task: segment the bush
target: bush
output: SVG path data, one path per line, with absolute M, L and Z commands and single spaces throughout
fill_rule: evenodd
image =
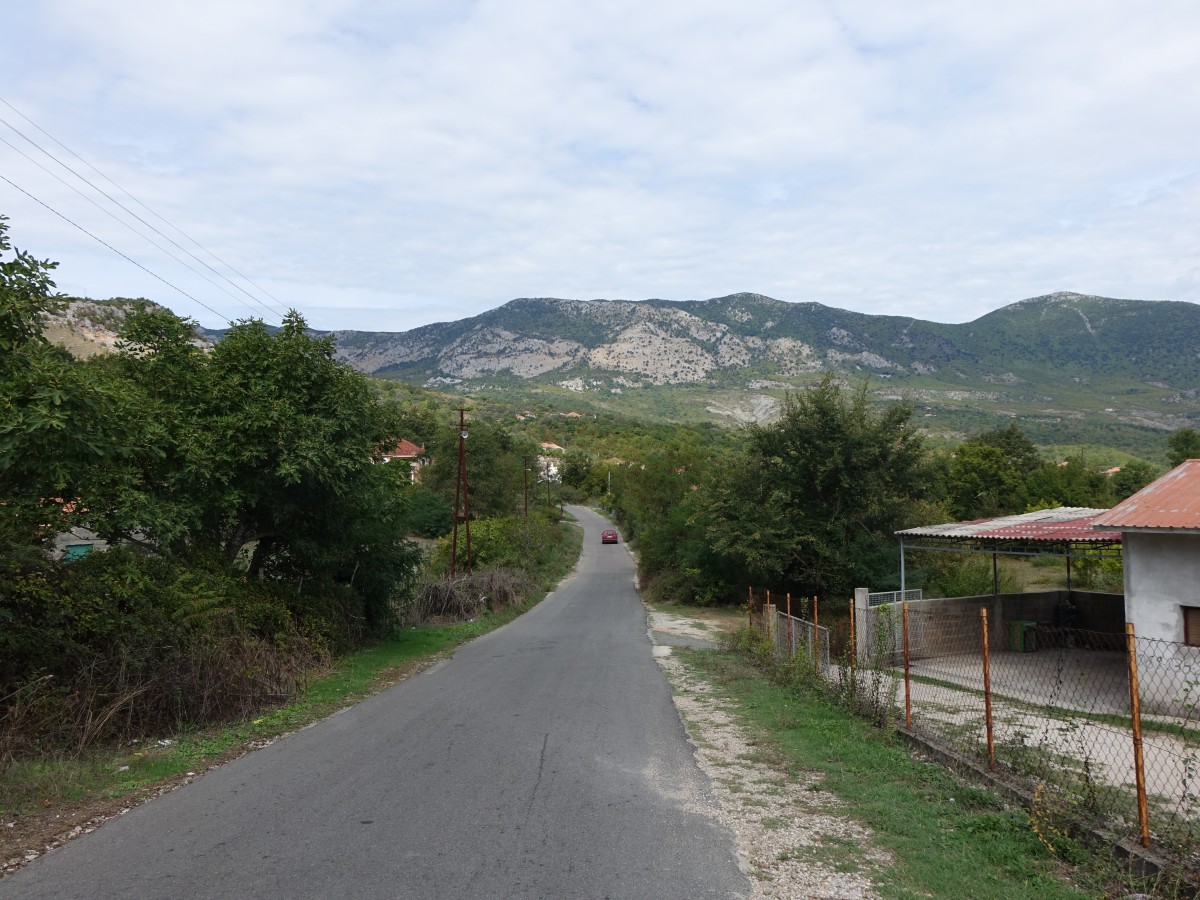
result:
M 476 618 L 488 612 L 501 610 L 521 602 L 538 587 L 526 573 L 516 569 L 492 568 L 428 584 L 417 595 L 409 611 L 408 620 L 413 622 L 444 621 L 463 621 Z
M 715 577 L 698 569 L 687 567 L 682 569 L 666 568 L 649 577 L 643 586 L 644 593 L 651 602 L 662 603 L 679 603 L 701 607 L 723 605 L 736 601 L 729 585 Z
M 262 705 L 288 698 L 313 669 L 328 664 L 328 641 L 301 623 L 272 583 L 250 582 L 215 571 L 185 568 L 174 561 L 119 547 L 68 565 L 41 560 L 21 567 L 10 562 L 0 581 L 0 725 L 0 767 L 10 758 L 58 750 L 79 753 L 95 742 L 142 736 L 244 715 Z
M 926 597 L 963 597 L 989 595 L 994 592 L 992 561 L 990 557 L 965 554 L 939 553 L 930 553 L 923 568 L 925 582 L 924 589 Z M 1023 584 L 1016 574 L 1001 565 L 998 571 L 998 588 L 1000 593 L 1016 593 L 1023 589 Z
M 496 568 L 516 570 L 538 578 L 551 569 L 560 552 L 562 533 L 558 524 L 549 520 L 542 513 L 527 517 L 509 517 L 473 520 L 471 524 L 471 568 L 478 570 Z M 429 563 L 429 570 L 436 577 L 449 572 L 452 546 L 452 537 L 442 537 L 435 547 Z M 458 538 L 458 570 L 465 568 L 467 558 L 465 529 L 460 526 Z

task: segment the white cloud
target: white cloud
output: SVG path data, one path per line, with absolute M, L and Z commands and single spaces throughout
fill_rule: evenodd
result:
M 865 311 L 962 321 L 1022 297 L 1063 289 L 1152 298 L 1200 300 L 1199 221 L 1200 8 L 1178 0 L 1137 8 L 1122 2 L 1017 1 L 990 8 L 951 2 L 686 2 L 642 3 L 431 2 L 211 2 L 204 4 L 49 0 L 14 11 L 0 45 L 10 65 L 3 96 L 175 223 L 319 325 L 398 329 L 474 314 L 517 296 L 705 298 L 743 289 Z M 61 259 L 60 285 L 77 294 L 146 294 L 208 322 L 214 318 L 0 182 L 0 202 L 22 247 Z M 168 259 L 0 144 L 0 168 L 13 180 L 228 317 L 250 312 Z

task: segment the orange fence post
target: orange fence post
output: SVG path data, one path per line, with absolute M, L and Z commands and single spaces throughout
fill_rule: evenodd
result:
M 1133 623 L 1126 623 L 1126 645 L 1128 662 L 1135 775 L 1140 833 L 1140 842 L 1142 846 L 1149 846 L 1150 840 L 1144 762 L 1142 728 L 1139 691 L 1135 632 Z
M 771 607 L 771 601 L 770 590 L 766 588 L 765 595 L 765 602 L 763 610 L 763 625 L 764 634 L 774 643 L 772 637 L 772 627 L 774 618 Z M 778 650 L 777 646 L 772 646 L 772 653 Z
M 818 595 L 813 595 L 813 647 L 814 669 L 819 671 L 820 652 L 819 641 L 819 606 Z
M 787 630 L 788 644 L 788 654 L 790 659 L 794 651 L 793 630 L 791 611 L 790 590 L 786 595 Z
M 909 613 L 907 600 L 902 605 L 903 656 L 904 668 L 905 700 L 905 712 L 906 730 L 911 730 L 912 724 L 911 700 L 910 665 L 909 638 Z
M 994 730 L 992 707 L 992 697 L 990 677 L 990 657 L 988 619 L 987 608 L 980 607 L 981 621 L 985 718 L 986 737 L 989 768 L 995 768 Z

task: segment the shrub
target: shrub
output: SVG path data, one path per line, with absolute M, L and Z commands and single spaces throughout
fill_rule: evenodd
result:
M 57 750 L 79 753 L 95 742 L 146 735 L 243 715 L 263 705 L 288 698 L 313 669 L 327 664 L 329 641 L 303 624 L 279 593 L 279 585 L 247 581 L 215 571 L 188 569 L 170 560 L 119 547 L 67 565 L 42 560 L 18 568 L 11 564 L 0 580 L 0 743 L 0 766 L 13 757 Z
M 462 621 L 478 617 L 489 611 L 501 610 L 520 602 L 538 587 L 525 572 L 514 569 L 492 568 L 428 584 L 417 594 L 407 617 L 412 621 Z

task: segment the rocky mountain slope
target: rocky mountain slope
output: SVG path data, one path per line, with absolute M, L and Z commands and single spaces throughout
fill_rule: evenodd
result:
M 570 394 L 576 406 L 671 418 L 744 422 L 771 419 L 785 394 L 831 370 L 855 384 L 866 378 L 880 401 L 904 399 L 914 403 L 930 431 L 951 439 L 1014 419 L 1042 443 L 1104 443 L 1144 450 L 1157 444 L 1162 433 L 1200 420 L 1200 305 L 1182 302 L 1152 302 L 1060 293 L 1022 300 L 966 324 L 942 324 L 904 317 L 866 315 L 813 303 L 786 303 L 761 295 L 744 293 L 697 302 L 519 299 L 471 319 L 430 325 L 401 334 L 335 331 L 339 358 L 367 373 L 460 391 L 543 399 Z
M 790 378 L 828 369 L 901 377 L 937 375 L 1009 386 L 1022 380 L 1018 372 L 1050 368 L 1061 373 L 1123 375 L 1188 390 L 1200 383 L 1200 306 L 1188 303 L 1131 301 L 1062 293 L 1020 301 L 965 325 L 948 325 L 901 317 L 865 315 L 811 303 L 786 303 L 756 294 L 740 294 L 699 302 L 519 299 L 481 315 L 456 322 L 434 324 L 403 333 L 335 332 L 339 357 L 364 372 L 440 382 L 479 380 L 502 374 L 521 379 L 574 376 L 620 386 L 706 383 L 741 371 Z

